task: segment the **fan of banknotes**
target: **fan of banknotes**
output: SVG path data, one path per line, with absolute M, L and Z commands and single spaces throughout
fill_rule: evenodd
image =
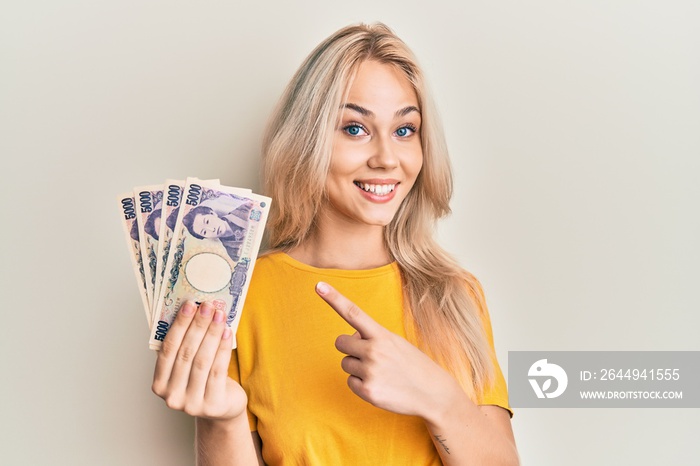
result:
M 221 186 L 218 180 L 203 180 L 188 177 L 186 181 L 168 180 L 163 184 L 139 187 L 119 197 L 119 206 L 126 239 L 150 331 L 149 348 L 159 349 L 181 305 L 188 299 L 198 303 L 209 301 L 226 316 L 226 322 L 234 335 L 232 346 L 236 347 L 235 335 L 254 265 L 258 254 L 271 200 L 248 189 Z

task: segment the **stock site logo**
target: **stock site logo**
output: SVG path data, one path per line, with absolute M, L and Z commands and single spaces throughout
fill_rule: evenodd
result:
M 561 395 L 566 389 L 568 382 L 568 378 L 566 373 L 563 368 L 558 365 L 547 362 L 547 359 L 542 359 L 535 362 L 528 371 L 529 381 L 534 391 L 538 398 L 555 398 Z M 552 379 L 556 379 L 556 389 L 549 391 L 552 384 Z M 542 380 L 541 386 L 539 380 Z

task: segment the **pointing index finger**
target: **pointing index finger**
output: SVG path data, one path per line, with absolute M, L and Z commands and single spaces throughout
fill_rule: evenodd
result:
M 376 335 L 382 327 L 354 303 L 331 286 L 324 282 L 318 282 L 316 286 L 316 292 L 349 324 L 359 332 L 360 336 L 364 339 L 369 339 Z

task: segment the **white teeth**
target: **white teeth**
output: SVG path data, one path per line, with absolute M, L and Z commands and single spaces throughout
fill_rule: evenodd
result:
M 382 184 L 384 185 L 376 184 L 370 184 L 358 182 L 355 182 L 355 184 L 363 189 L 364 191 L 372 193 L 376 195 L 386 195 L 392 192 L 395 188 L 396 184 Z

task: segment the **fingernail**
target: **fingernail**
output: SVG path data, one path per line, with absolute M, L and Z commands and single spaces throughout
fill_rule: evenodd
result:
M 317 291 L 320 295 L 324 295 L 330 291 L 329 285 L 324 282 L 318 282 L 316 286 Z
M 230 328 L 228 327 L 226 327 L 223 333 L 222 339 L 225 340 L 229 338 L 230 338 L 231 334 L 232 333 Z
M 210 302 L 205 302 L 200 305 L 200 314 L 203 316 L 210 316 L 213 308 Z
M 183 305 L 181 311 L 185 316 L 190 316 L 195 313 L 196 305 L 193 301 L 187 300 Z
M 216 323 L 222 323 L 224 319 L 224 315 L 222 311 L 218 310 L 216 310 L 214 314 L 213 321 Z

